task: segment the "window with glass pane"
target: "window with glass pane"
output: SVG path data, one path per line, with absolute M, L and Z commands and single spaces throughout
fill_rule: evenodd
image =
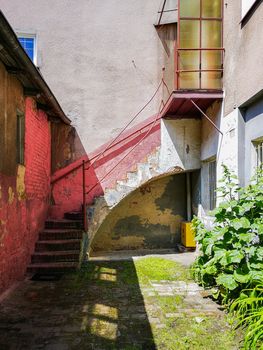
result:
M 262 170 L 263 166 L 263 141 L 255 143 L 256 157 L 256 164 L 257 168 L 261 168 Z
M 204 48 L 217 48 L 221 47 L 222 38 L 221 37 L 221 28 L 222 24 L 221 21 L 215 20 L 203 20 L 202 23 L 202 30 L 201 47 Z
M 180 84 L 180 88 L 183 89 L 199 89 L 199 72 L 182 72 L 179 74 Z
M 179 0 L 179 28 L 177 64 L 178 70 L 178 89 L 222 89 L 222 64 L 223 60 L 222 49 L 222 0 Z
M 181 20 L 180 23 L 180 48 L 199 48 L 200 46 L 200 24 L 198 20 Z
M 208 163 L 209 171 L 209 202 L 210 208 L 208 209 L 212 210 L 215 209 L 216 205 L 216 166 L 216 162 L 215 160 Z
M 202 0 L 202 17 L 207 18 L 221 18 L 222 16 L 222 4 L 221 0 Z
M 221 72 L 201 72 L 201 88 L 204 89 L 211 89 L 218 90 L 222 88 L 222 81 Z
M 180 16 L 183 17 L 192 17 L 199 18 L 200 16 L 200 0 L 182 0 L 184 1 L 180 1 Z
M 19 41 L 29 57 L 34 63 L 35 57 L 35 39 L 34 37 L 30 37 L 20 36 L 18 37 Z
M 183 51 L 179 52 L 178 58 L 179 62 L 178 62 L 180 71 L 181 70 L 199 70 L 200 62 L 200 56 L 199 51 L 194 51 L 186 50 L 188 51 Z
M 216 51 L 208 50 L 203 50 L 201 54 L 202 56 L 201 63 L 202 61 L 202 69 L 206 70 L 217 69 L 221 69 L 222 67 L 222 54 L 221 50 Z

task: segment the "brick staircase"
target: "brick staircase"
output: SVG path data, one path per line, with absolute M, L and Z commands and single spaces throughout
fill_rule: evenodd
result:
M 35 247 L 35 251 L 31 258 L 31 263 L 28 267 L 27 271 L 32 274 L 33 273 L 46 274 L 61 273 L 76 270 L 79 264 L 79 260 L 83 230 L 82 229 L 82 214 L 78 212 L 65 213 L 64 219 L 58 220 L 48 219 L 45 223 L 45 228 L 39 235 L 39 239 L 36 243 Z

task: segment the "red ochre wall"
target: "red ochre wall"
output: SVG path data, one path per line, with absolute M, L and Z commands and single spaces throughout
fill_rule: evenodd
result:
M 25 127 L 25 166 L 17 165 L 14 175 L 0 173 L 0 283 L 0 293 L 6 289 L 19 279 L 23 278 L 37 239 L 39 231 L 43 228 L 45 220 L 47 216 L 50 196 L 51 150 L 51 138 L 49 121 L 46 115 L 43 111 L 36 109 L 35 101 L 31 98 L 26 98 L 24 103 Z M 16 138 L 16 130 L 13 130 L 12 138 Z M 15 152 L 11 157 L 16 157 Z
M 99 159 L 98 161 L 94 163 L 96 158 L 107 146 L 107 144 L 103 145 L 93 153 L 83 157 L 66 167 L 55 172 L 52 176 L 52 200 L 53 204 L 50 211 L 51 218 L 62 218 L 65 212 L 77 210 L 80 210 L 83 201 L 82 172 L 81 164 L 82 160 L 89 161 L 93 164 L 90 168 L 88 162 L 85 167 L 90 169 L 86 172 L 86 191 L 92 190 L 87 197 L 87 204 L 92 203 L 95 197 L 102 196 L 106 188 L 114 188 L 117 180 L 124 179 L 129 171 L 135 170 L 138 163 L 145 161 L 147 157 L 156 150 L 156 147 L 160 146 L 160 120 L 156 120 L 156 116 L 152 116 L 143 122 L 126 131 L 114 142 L 114 146 L 109 148 Z M 125 155 L 131 151 L 133 147 L 138 144 L 138 145 L 112 172 L 111 170 Z M 100 180 L 108 173 L 110 174 L 104 180 Z M 92 187 L 98 183 L 96 187 Z

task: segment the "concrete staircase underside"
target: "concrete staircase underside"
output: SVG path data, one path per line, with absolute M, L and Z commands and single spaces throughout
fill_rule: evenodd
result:
M 137 164 L 136 170 L 127 172 L 125 179 L 121 180 L 117 180 L 115 188 L 109 188 L 105 190 L 104 198 L 108 206 L 112 208 L 119 203 L 122 199 L 146 182 L 153 178 L 161 174 L 159 167 L 159 148 L 156 148 L 155 152 L 149 155 L 144 162 L 141 162 Z
M 125 180 L 117 180 L 115 188 L 107 188 L 104 195 L 96 199 L 94 205 L 89 207 L 89 229 L 88 233 L 89 239 L 89 244 L 88 253 L 91 253 L 92 242 L 101 225 L 107 217 L 111 210 L 121 202 L 126 197 L 135 190 L 149 182 L 156 179 L 156 178 L 182 172 L 184 170 L 178 166 L 167 170 L 162 169 L 159 165 L 160 148 L 158 147 L 155 152 L 149 155 L 144 161 L 137 164 L 136 170 L 127 172 Z
M 69 213 L 65 214 L 65 219 L 57 220 L 53 220 L 51 219 L 46 221 L 44 230 L 40 232 L 39 239 L 36 243 L 35 247 L 35 251 L 31 258 L 31 263 L 27 268 L 28 273 L 40 273 L 38 274 L 60 273 L 75 270 L 79 265 L 79 259 L 81 247 L 81 243 L 83 234 L 82 225 L 82 215 L 77 211 L 76 213 Z

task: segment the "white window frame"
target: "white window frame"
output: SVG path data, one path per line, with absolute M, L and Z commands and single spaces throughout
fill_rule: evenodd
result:
M 257 139 L 252 141 L 253 146 L 252 149 L 252 175 L 254 175 L 257 168 L 261 165 L 262 168 L 263 166 L 263 137 L 261 137 Z M 261 158 L 261 164 L 259 164 L 259 158 Z M 259 153 L 260 151 L 260 155 Z
M 33 62 L 37 67 L 37 37 L 36 33 L 32 32 L 20 31 L 16 31 L 16 34 L 18 38 L 29 38 L 34 39 L 33 54 Z
M 242 0 L 242 19 L 246 16 L 249 11 L 255 3 L 258 0 Z
M 217 196 L 216 192 L 217 186 L 217 160 L 216 156 L 214 156 L 202 161 L 202 169 L 201 173 L 202 179 L 202 204 L 205 211 L 205 212 L 209 212 L 215 209 L 217 204 Z M 211 181 L 212 180 L 214 180 L 213 185 Z M 212 179 L 212 175 L 214 175 L 214 178 Z

